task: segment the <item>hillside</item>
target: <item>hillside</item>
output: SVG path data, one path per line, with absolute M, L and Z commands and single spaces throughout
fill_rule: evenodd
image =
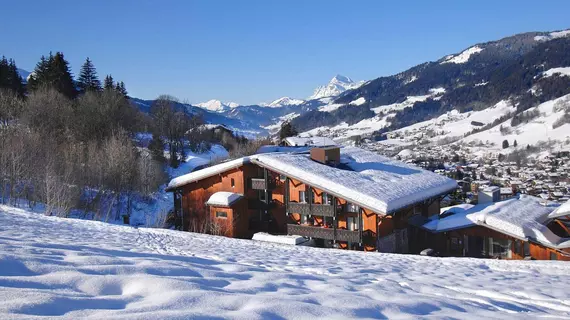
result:
M 329 104 L 295 118 L 292 123 L 301 131 L 306 131 L 310 134 L 320 131 L 324 134 L 345 138 L 355 135 L 363 135 L 382 140 L 386 133 L 438 117 L 452 111 L 462 113 L 487 109 L 502 101 L 510 101 L 517 108 L 513 112 L 513 116 L 537 105 L 570 93 L 570 77 L 567 69 L 570 64 L 570 31 L 547 33 L 531 32 L 472 46 L 459 53 L 446 56 L 434 62 L 426 62 L 396 75 L 380 78 L 370 81 L 356 89 L 347 91 Z
M 91 318 L 119 319 L 215 317 L 253 319 L 280 318 L 405 318 L 434 317 L 511 319 L 546 317 L 567 317 L 570 313 L 566 281 L 570 266 L 563 262 L 547 261 L 511 261 L 441 258 L 335 250 L 272 244 L 166 230 L 135 228 L 90 221 L 54 218 L 0 205 L 0 316 L 5 319 L 27 319 L 38 316 L 59 316 L 64 319 Z

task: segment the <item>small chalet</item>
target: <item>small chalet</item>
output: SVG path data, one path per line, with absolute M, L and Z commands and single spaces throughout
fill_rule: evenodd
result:
M 174 193 L 175 210 L 184 231 L 217 233 L 232 237 L 249 238 L 256 232 L 296 235 L 314 239 L 319 246 L 388 252 L 419 252 L 416 235 L 408 230 L 408 219 L 415 215 L 427 217 L 439 214 L 440 200 L 448 193 L 458 188 L 455 181 L 426 170 L 381 156 L 375 153 L 354 147 L 291 148 L 274 146 L 262 148 L 262 153 L 222 163 L 175 178 L 169 184 L 167 190 Z
M 570 260 L 570 204 L 558 208 L 545 204 L 543 199 L 527 195 L 519 195 L 503 201 L 495 201 L 494 198 L 480 197 L 478 205 L 464 204 L 441 209 L 441 213 L 423 220 L 409 221 L 426 231 L 423 243 L 426 248 L 431 248 L 445 256 L 458 256 L 506 259 Z

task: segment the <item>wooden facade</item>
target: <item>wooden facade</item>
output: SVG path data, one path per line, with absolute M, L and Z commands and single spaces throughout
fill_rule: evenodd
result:
M 423 249 L 432 248 L 442 256 L 489 258 L 515 260 L 527 259 L 540 260 L 557 260 L 570 261 L 570 249 L 558 250 L 547 247 L 537 242 L 525 241 L 482 226 L 473 226 L 471 227 L 438 233 L 432 233 L 426 230 L 416 230 L 419 235 L 418 243 L 423 243 Z

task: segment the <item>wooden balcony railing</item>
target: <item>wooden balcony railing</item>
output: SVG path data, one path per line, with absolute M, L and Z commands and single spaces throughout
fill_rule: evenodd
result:
M 263 178 L 251 178 L 250 181 L 250 185 L 251 189 L 256 190 L 265 190 L 266 188 L 265 179 Z M 268 181 L 267 189 L 270 190 L 275 188 L 275 184 L 273 180 L 269 180 L 271 181 Z
M 358 231 L 353 231 L 342 229 L 325 228 L 313 226 L 309 226 L 293 224 L 287 224 L 287 233 L 290 235 L 296 235 L 306 237 L 310 237 L 320 239 L 332 240 L 343 241 L 356 242 L 360 242 L 360 235 Z
M 327 204 L 311 204 L 305 203 L 289 202 L 288 207 L 288 211 L 291 213 L 295 213 L 303 215 L 311 215 L 327 217 L 334 217 L 334 206 Z M 342 208 L 340 206 L 337 209 L 340 213 Z

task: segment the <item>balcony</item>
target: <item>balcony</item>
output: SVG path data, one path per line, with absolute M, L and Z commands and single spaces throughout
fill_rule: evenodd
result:
M 287 224 L 287 233 L 290 235 L 297 235 L 305 237 L 310 237 L 320 239 L 335 240 L 335 231 L 336 233 L 336 241 L 360 242 L 360 236 L 358 231 L 352 231 L 348 230 L 340 229 L 326 228 L 319 227 L 313 226 L 308 226 L 293 224 Z
M 250 181 L 250 185 L 251 189 L 256 190 L 265 190 L 265 179 L 263 178 L 251 178 Z M 272 180 L 271 179 L 268 183 L 267 189 L 269 190 L 274 189 L 275 185 L 274 181 Z
M 327 217 L 334 217 L 334 206 L 327 204 L 311 204 L 305 203 L 289 202 L 288 207 L 288 212 L 295 213 L 303 215 L 311 215 Z M 341 212 L 341 208 L 339 207 L 337 212 Z

